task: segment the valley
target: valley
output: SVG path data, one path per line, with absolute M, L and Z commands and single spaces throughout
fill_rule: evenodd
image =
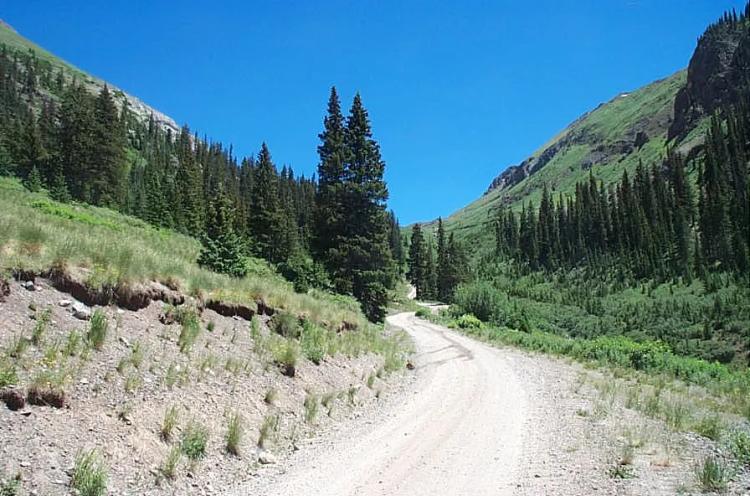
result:
M 489 21 L 519 18 L 516 5 L 461 6 L 462 16 L 443 5 L 424 11 L 382 4 L 389 20 L 364 22 L 357 9 L 323 3 L 313 12 L 286 5 L 199 9 L 176 13 L 154 4 L 148 13 L 164 21 L 156 31 L 133 25 L 127 56 L 107 61 L 124 84 L 142 83 L 164 102 L 190 91 L 190 115 L 214 116 L 192 128 L 108 81 L 64 60 L 0 20 L 0 496 L 211 495 L 493 495 L 646 496 L 750 494 L 750 4 L 724 10 L 679 6 L 680 22 L 665 6 L 654 47 L 673 46 L 682 21 L 701 26 L 688 59 L 647 46 L 655 60 L 629 60 L 655 33 L 635 14 L 655 7 L 631 3 L 581 11 L 579 4 L 538 20 L 557 36 L 560 52 L 536 45 L 544 38 Z M 564 113 L 538 93 L 563 94 L 548 81 L 565 81 L 574 67 L 586 69 L 564 97 L 590 108 L 521 161 L 491 173 L 485 194 L 445 217 L 437 217 L 449 195 L 437 184 L 479 165 L 466 159 L 469 145 L 488 159 L 520 153 L 512 138 L 491 134 Z M 624 91 L 595 106 L 581 90 L 628 77 L 629 70 L 652 82 Z M 194 72 L 175 86 L 162 71 L 177 59 Z M 414 223 L 415 211 L 430 193 L 432 219 Z M 221 129 L 241 142 L 221 142 L 195 129 Z M 393 183 L 408 184 L 408 198 L 394 198 Z M 588 20 L 607 18 L 613 26 L 594 30 Z M 438 158 L 429 148 L 463 146 Z M 213 107 L 247 111 L 215 117 Z M 28 22 L 30 12 L 15 7 L 8 12 Z M 620 50 L 616 66 L 604 45 Z M 283 21 L 278 37 L 263 30 Z M 242 37 L 226 28 L 242 20 Z M 575 36 L 555 30 L 578 25 Z M 525 98 L 529 112 L 514 105 Z

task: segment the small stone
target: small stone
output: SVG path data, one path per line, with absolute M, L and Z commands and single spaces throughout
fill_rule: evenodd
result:
M 129 342 L 125 337 L 121 336 L 118 339 L 119 341 L 127 347 L 130 347 L 130 343 Z
M 278 462 L 275 456 L 268 452 L 264 451 L 259 454 L 258 459 L 259 463 L 266 465 L 270 464 L 274 464 Z
M 72 301 L 68 299 L 63 299 L 59 301 L 58 304 L 61 307 L 67 307 L 71 305 L 72 303 Z
M 22 462 L 18 465 L 23 468 L 27 468 L 30 467 L 31 464 L 27 462 Z
M 89 320 L 91 316 L 91 311 L 86 306 L 79 302 L 77 302 L 72 305 L 72 312 L 74 317 L 80 320 Z
M 36 289 L 36 287 L 33 281 L 26 281 L 22 283 L 20 285 L 29 291 L 35 291 Z

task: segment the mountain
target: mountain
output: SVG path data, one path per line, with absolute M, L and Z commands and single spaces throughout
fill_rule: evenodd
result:
M 97 94 L 105 84 L 104 80 L 88 74 L 71 64 L 59 58 L 21 35 L 8 23 L 0 19 L 0 46 L 4 45 L 11 51 L 32 53 L 39 62 L 51 68 L 56 72 L 62 73 L 66 80 L 76 79 L 84 83 L 92 94 Z M 164 131 L 168 130 L 175 134 L 179 132 L 179 126 L 172 118 L 149 106 L 133 95 L 128 94 L 109 83 L 105 82 L 112 91 L 119 107 L 126 101 L 132 113 L 145 123 L 152 116 L 154 120 Z M 37 88 L 44 98 L 57 100 L 57 96 L 41 87 Z
M 700 39 L 687 69 L 633 91 L 622 93 L 578 118 L 519 164 L 509 166 L 493 179 L 483 196 L 444 219 L 446 229 L 475 246 L 487 247 L 493 242 L 494 230 L 486 228 L 493 224 L 495 211 L 504 205 L 518 211 L 529 200 L 538 206 L 544 184 L 554 196 L 573 194 L 576 184 L 586 179 L 590 174 L 608 184 L 620 179 L 624 170 L 632 173 L 640 160 L 646 165 L 663 160 L 668 145 L 690 158 L 700 151 L 709 116 L 723 105 L 735 102 L 742 86 L 747 87 L 750 55 L 750 26 L 744 16 L 741 21 L 727 13 L 720 21 L 710 26 Z M 432 221 L 427 228 L 435 227 Z

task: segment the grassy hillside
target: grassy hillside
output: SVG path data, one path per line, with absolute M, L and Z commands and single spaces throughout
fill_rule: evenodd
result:
M 486 227 L 491 223 L 494 210 L 503 205 L 519 210 L 522 204 L 529 201 L 538 204 L 544 183 L 555 193 L 571 194 L 576 183 L 586 179 L 590 171 L 599 179 L 608 183 L 618 180 L 624 170 L 632 171 L 640 160 L 647 164 L 662 157 L 664 153 L 667 129 L 672 116 L 675 94 L 686 82 L 686 71 L 680 71 L 665 79 L 657 81 L 630 93 L 621 94 L 578 119 L 531 155 L 525 162 L 531 174 L 514 184 L 508 184 L 494 188 L 480 198 L 445 219 L 446 228 L 474 246 L 487 247 L 493 242 L 493 231 Z
M 133 286 L 146 281 L 159 281 L 205 300 L 213 299 L 255 307 L 257 299 L 272 307 L 307 317 L 332 329 L 344 325 L 363 328 L 369 326 L 359 310 L 359 305 L 352 299 L 316 291 L 305 294 L 295 293 L 291 284 L 276 274 L 264 261 L 252 259 L 251 275 L 242 279 L 235 279 L 200 268 L 195 262 L 201 245 L 197 240 L 168 230 L 157 229 L 137 219 L 106 209 L 76 204 L 63 204 L 50 200 L 46 195 L 29 193 L 14 179 L 0 178 L 0 272 L 26 270 L 38 273 L 53 266 L 60 266 L 82 278 L 84 283 L 94 288 L 115 288 L 125 285 Z
M 51 64 L 55 67 L 59 67 L 66 71 L 81 77 L 90 82 L 94 82 L 93 78 L 74 66 L 57 57 L 51 53 L 23 37 L 7 24 L 0 20 L 0 44 L 5 44 L 9 49 L 26 52 L 31 51 L 35 52 L 37 58 Z

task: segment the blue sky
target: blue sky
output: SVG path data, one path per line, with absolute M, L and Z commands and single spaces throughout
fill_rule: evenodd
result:
M 26 1 L 2 2 L 0 16 L 25 36 L 81 68 L 115 84 L 208 137 L 232 144 L 238 155 L 254 154 L 266 140 L 277 165 L 290 164 L 298 173 L 313 174 L 317 161 L 316 149 L 330 85 L 336 85 L 347 110 L 355 91 L 361 91 L 386 163 L 391 205 L 403 224 L 445 216 L 481 195 L 494 175 L 527 156 L 576 117 L 621 92 L 628 91 L 686 67 L 699 34 L 727 8 L 743 9 L 744 0 L 715 0 L 455 1 L 205 1 Z

